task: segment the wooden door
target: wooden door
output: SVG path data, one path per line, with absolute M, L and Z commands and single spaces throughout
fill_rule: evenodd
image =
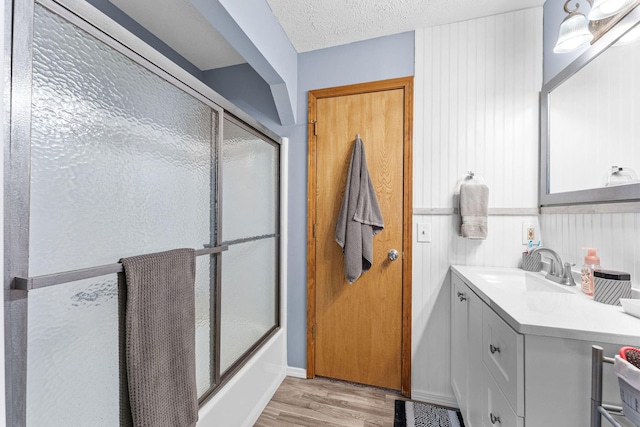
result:
M 309 221 L 310 225 L 309 278 L 310 320 L 310 342 L 307 368 L 311 375 L 317 375 L 410 392 L 410 274 L 411 220 L 410 208 L 411 188 L 410 169 L 411 78 L 388 81 L 310 92 L 310 180 Z M 384 220 L 384 229 L 373 238 L 374 258 L 372 268 L 350 285 L 345 278 L 343 252 L 334 237 L 337 217 L 341 207 L 353 145 L 357 134 L 363 139 L 368 167 Z M 392 261 L 388 255 L 393 249 L 399 253 L 398 260 Z

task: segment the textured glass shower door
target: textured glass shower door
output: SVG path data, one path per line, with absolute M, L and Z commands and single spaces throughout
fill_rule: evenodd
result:
M 264 336 L 277 326 L 278 268 L 278 258 L 279 149 L 276 145 L 232 120 L 225 119 L 223 127 L 222 161 L 223 189 L 222 237 L 230 250 L 222 255 L 221 328 L 220 361 L 222 374 L 226 372 Z
M 10 169 L 5 178 L 8 200 L 5 221 L 5 272 L 6 318 L 11 346 L 7 346 L 7 417 L 11 426 L 117 426 L 119 415 L 119 360 L 117 271 L 121 271 L 120 258 L 179 248 L 208 248 L 196 261 L 196 382 L 200 405 L 222 388 L 279 328 L 279 178 L 280 146 L 276 135 L 185 72 L 164 59 L 83 2 L 60 3 L 56 0 L 14 1 L 12 35 L 15 41 L 12 53 L 11 142 L 7 149 Z
M 36 4 L 34 20 L 30 213 L 29 236 L 29 277 L 115 263 L 123 257 L 184 247 L 195 248 L 216 244 L 216 138 L 220 113 L 42 6 Z M 27 378 L 27 426 L 118 426 L 118 337 L 117 282 L 115 274 L 31 291 L 29 295 Z M 196 325 L 197 381 L 199 396 L 213 386 L 214 349 L 211 340 L 213 323 L 212 282 L 216 277 L 214 258 L 206 256 L 197 258 L 196 293 Z

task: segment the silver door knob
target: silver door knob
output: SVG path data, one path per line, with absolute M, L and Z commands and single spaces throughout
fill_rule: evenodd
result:
M 388 252 L 388 256 L 389 260 L 394 261 L 399 258 L 399 253 L 397 250 L 393 249 L 392 249 Z

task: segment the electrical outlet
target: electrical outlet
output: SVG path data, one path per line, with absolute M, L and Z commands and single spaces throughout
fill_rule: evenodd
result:
M 533 227 L 527 227 L 526 232 L 526 239 L 529 240 L 535 240 L 535 228 Z
M 530 240 L 534 242 L 535 245 L 539 239 L 538 232 L 537 228 L 535 224 L 527 223 L 523 223 L 522 228 L 522 244 L 527 245 Z

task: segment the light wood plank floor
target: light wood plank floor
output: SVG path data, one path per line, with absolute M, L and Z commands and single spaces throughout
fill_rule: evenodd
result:
M 323 378 L 305 379 L 287 377 L 276 392 L 272 399 L 261 415 L 254 427 L 315 427 L 319 426 L 324 427 L 371 427 L 376 426 L 393 427 L 394 413 L 394 403 L 396 399 L 404 399 L 399 392 Z

